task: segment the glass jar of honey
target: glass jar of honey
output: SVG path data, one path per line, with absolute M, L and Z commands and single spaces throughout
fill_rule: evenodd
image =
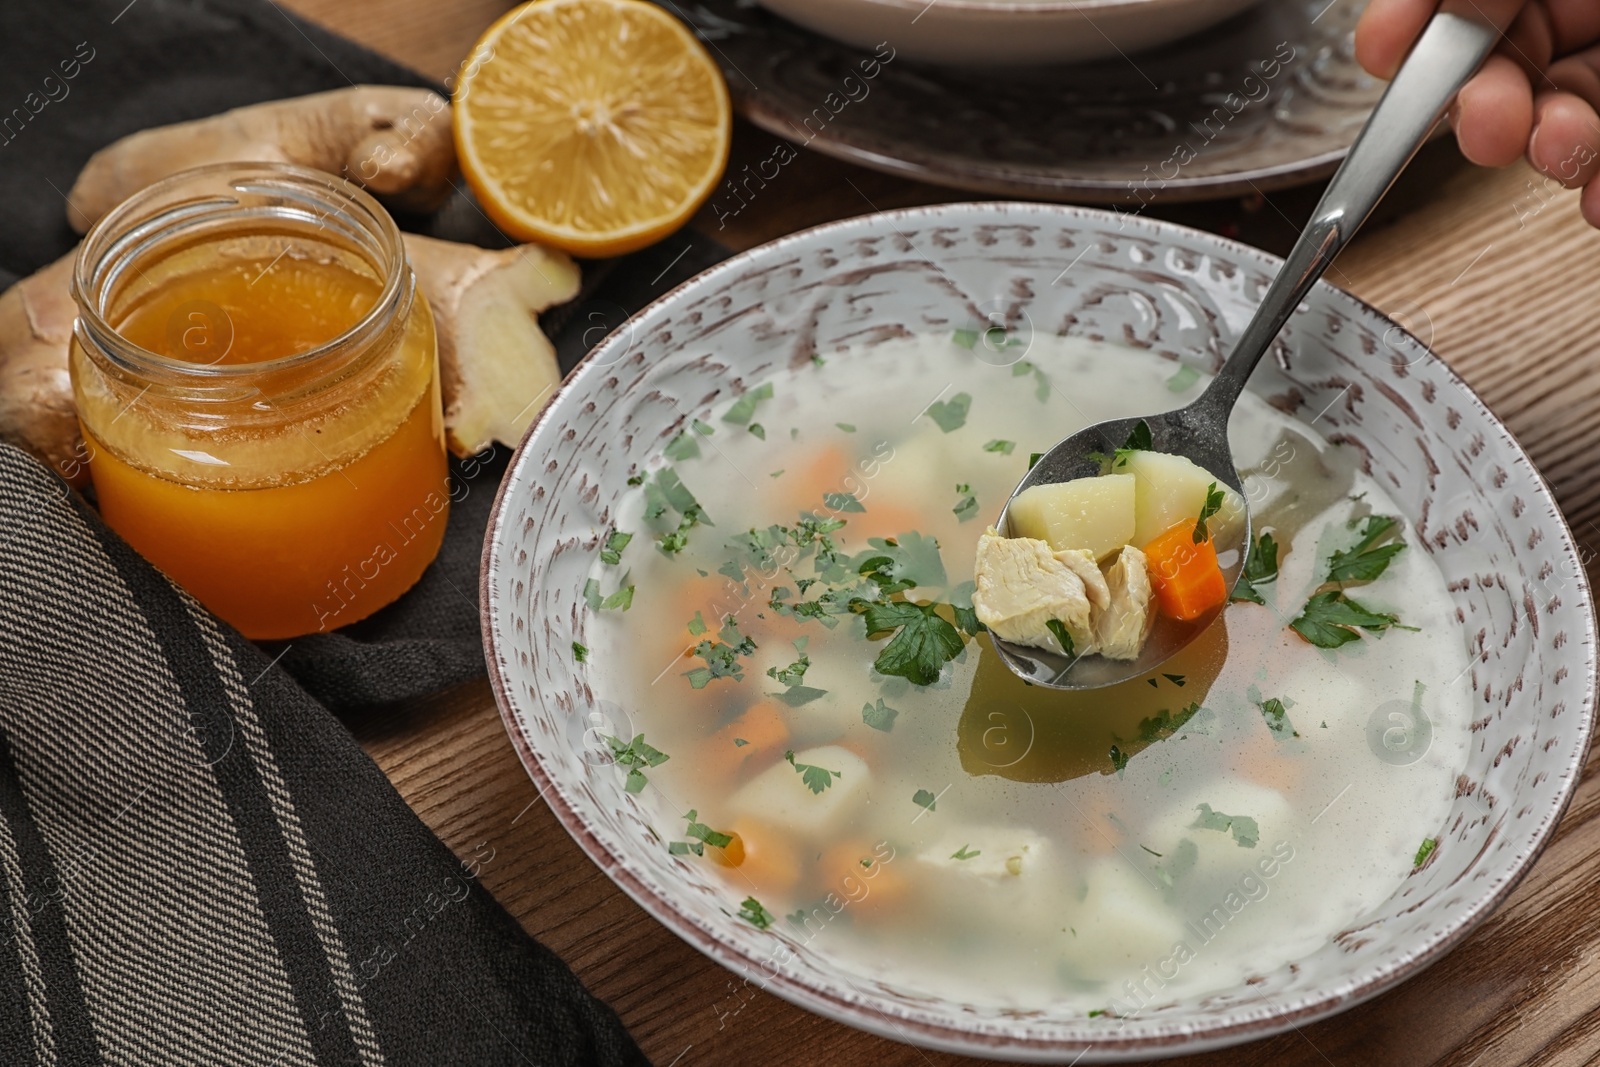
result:
M 69 367 L 100 514 L 113 529 L 213 612 L 253 639 L 287 638 L 346 625 L 393 601 L 415 583 L 440 548 L 449 505 L 434 326 L 392 219 L 368 194 L 327 173 L 281 164 L 224 164 L 186 171 L 139 192 L 102 219 L 83 240 L 72 280 L 78 311 Z

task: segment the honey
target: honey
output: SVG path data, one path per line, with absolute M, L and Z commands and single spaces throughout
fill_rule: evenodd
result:
M 71 363 L 90 472 L 102 515 L 113 529 L 221 618 L 252 639 L 287 638 L 348 625 L 393 601 L 414 584 L 437 553 L 448 520 L 449 496 L 432 318 L 403 258 L 397 232 L 378 206 L 330 176 L 286 166 L 206 167 L 160 184 L 181 188 L 117 227 L 123 205 L 86 238 L 76 281 L 81 310 Z M 214 206 L 219 181 L 228 199 Z

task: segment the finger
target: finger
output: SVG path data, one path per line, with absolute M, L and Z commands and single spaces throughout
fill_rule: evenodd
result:
M 1436 8 L 1436 0 L 1372 0 L 1359 21 L 1355 34 L 1355 54 L 1360 65 L 1375 77 L 1391 79 Z
M 1504 35 L 1496 50 L 1518 62 L 1538 91 L 1554 87 L 1542 79 L 1555 54 L 1554 31 L 1545 3 L 1529 3 L 1523 8 Z
M 1600 116 L 1592 105 L 1572 93 L 1552 92 L 1537 96 L 1534 108 L 1534 130 L 1528 146 L 1528 159 L 1538 169 L 1570 189 L 1584 186 L 1600 172 Z
M 1600 41 L 1600 5 L 1591 0 L 1546 0 L 1543 5 L 1547 10 L 1549 22 L 1552 28 L 1554 55 L 1564 56 Z
M 1490 57 L 1484 68 L 1462 89 L 1452 113 L 1452 120 L 1462 152 L 1474 164 L 1493 167 L 1506 166 L 1519 159 L 1527 148 L 1534 126 L 1534 94 L 1527 77 L 1519 65 L 1505 55 L 1497 54 Z
M 1375 76 L 1387 79 L 1392 78 L 1437 7 L 1436 0 L 1372 0 L 1358 24 L 1355 36 L 1356 57 L 1361 66 Z M 1472 0 L 1472 7 L 1502 29 L 1511 25 L 1528 0 Z
M 1583 216 L 1590 226 L 1600 228 L 1600 180 L 1593 180 L 1585 187 L 1580 200 L 1580 208 Z
M 1547 72 L 1548 87 L 1571 93 L 1586 101 L 1592 107 L 1600 109 L 1600 46 L 1573 54 L 1553 64 Z

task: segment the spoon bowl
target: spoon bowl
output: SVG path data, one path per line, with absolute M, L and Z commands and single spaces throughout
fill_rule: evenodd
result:
M 1186 407 L 1156 415 L 1109 420 L 1083 429 L 1058 443 L 1035 462 L 1008 499 L 995 527 L 1003 532 L 1008 530 L 1010 503 L 1027 488 L 1100 475 L 1101 457 L 1114 454 L 1142 422 L 1150 429 L 1152 450 L 1188 458 L 1245 500 L 1244 489 L 1227 438 L 1227 416 L 1233 401 L 1219 408 L 1210 390 Z M 1032 684 L 1067 690 L 1103 688 L 1145 675 L 1179 652 L 1217 619 L 1224 607 L 1219 607 L 1190 622 L 1158 615 L 1140 656 L 1131 662 L 1094 655 L 1068 656 L 1060 652 L 1017 644 L 990 635 L 995 650 L 1014 673 Z M 1252 534 L 1247 500 L 1242 520 L 1216 548 L 1230 594 L 1244 569 Z

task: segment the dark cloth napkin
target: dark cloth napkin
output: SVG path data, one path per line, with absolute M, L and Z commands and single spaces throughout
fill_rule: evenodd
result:
M 440 689 L 483 672 L 476 594 L 482 534 L 509 448 L 452 465 L 457 491 L 443 550 L 417 587 L 388 609 L 345 629 L 260 649 L 217 621 L 110 533 L 83 499 L 23 452 L 0 444 L 0 1023 L 0 1065 L 73 1065 L 112 1062 L 208 1064 L 645 1064 L 613 1013 L 589 995 L 559 959 L 527 936 L 478 884 L 496 854 L 491 841 L 457 858 L 424 827 L 328 709 L 351 715 Z M 268 0 L 43 0 L 0 5 L 0 287 L 68 252 L 77 240 L 64 221 L 64 193 L 92 151 L 129 132 L 258 101 L 361 83 L 428 84 L 424 78 L 289 15 Z M 544 320 L 567 367 L 630 312 L 727 253 L 713 243 L 683 235 L 623 261 L 585 264 L 584 294 Z M 401 224 L 450 239 L 504 244 L 463 191 L 438 215 Z

